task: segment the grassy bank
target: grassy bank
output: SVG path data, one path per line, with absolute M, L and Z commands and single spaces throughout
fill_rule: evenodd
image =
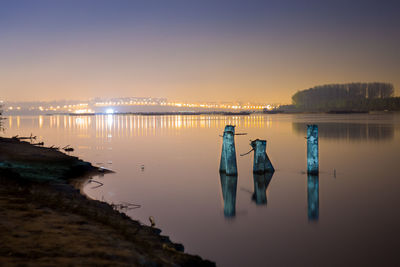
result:
M 212 262 L 206 261 L 197 256 L 189 255 L 183 252 L 183 246 L 171 242 L 168 237 L 160 235 L 159 229 L 146 226 L 115 210 L 106 203 L 86 198 L 71 184 L 76 184 L 76 178 L 98 171 L 91 164 L 65 154 L 55 149 L 38 147 L 14 139 L 0 138 L 0 262 L 9 265 L 74 265 L 161 266 L 214 266 Z

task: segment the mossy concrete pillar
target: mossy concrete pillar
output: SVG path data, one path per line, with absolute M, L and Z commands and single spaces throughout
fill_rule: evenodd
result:
M 307 125 L 307 173 L 315 175 L 319 173 L 319 160 L 318 141 L 318 126 L 316 125 Z
M 251 145 L 254 151 L 253 172 L 254 173 L 262 174 L 268 172 L 272 173 L 275 171 L 270 160 L 269 159 L 268 155 L 266 153 L 266 140 L 261 140 L 257 139 L 253 141 L 252 140 Z
M 237 175 L 227 175 L 224 173 L 220 173 L 220 177 L 221 183 L 222 193 L 224 204 L 224 216 L 227 217 L 234 217 L 236 213 L 235 212 L 236 201 L 237 181 Z
M 237 175 L 237 167 L 236 154 L 234 138 L 235 134 L 235 126 L 229 125 L 228 124 L 225 128 L 223 135 L 223 140 L 221 156 L 220 167 L 219 171 L 226 174 L 227 175 Z

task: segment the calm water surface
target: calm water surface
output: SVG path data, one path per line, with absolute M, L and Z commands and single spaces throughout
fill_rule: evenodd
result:
M 85 192 L 92 198 L 114 203 L 132 203 L 141 205 L 139 209 L 126 210 L 127 215 L 149 225 L 149 216 L 153 216 L 158 227 L 175 242 L 183 243 L 186 251 L 217 262 L 218 266 L 389 265 L 399 265 L 400 187 L 400 116 L 395 114 L 375 115 L 357 115 L 256 115 L 239 117 L 227 116 L 133 116 L 123 115 L 7 117 L 5 135 L 29 136 L 31 132 L 48 146 L 54 145 L 59 146 L 72 145 L 76 150 L 72 154 L 92 163 L 112 169 L 117 173 L 93 178 L 103 183 L 103 187 L 93 188 L 94 184 L 85 185 Z M 248 134 L 236 137 L 239 175 L 237 179 L 221 178 L 218 172 L 222 141 L 221 135 L 226 124 L 236 124 L 236 132 Z M 276 170 L 273 176 L 252 176 L 252 155 L 238 156 L 250 150 L 249 139 L 267 139 L 267 152 Z M 320 131 L 320 177 L 308 177 L 306 173 L 306 126 L 309 122 L 318 124 Z

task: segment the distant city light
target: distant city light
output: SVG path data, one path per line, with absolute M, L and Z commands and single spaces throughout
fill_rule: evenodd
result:
M 174 111 L 198 111 L 196 110 L 203 111 L 207 110 L 214 111 L 220 111 L 224 110 L 231 111 L 249 111 L 260 112 L 268 110 L 273 110 L 279 108 L 278 104 L 265 103 L 239 102 L 193 102 L 169 101 L 165 98 L 133 97 L 127 97 L 123 98 L 104 99 L 98 98 L 88 101 L 80 102 L 73 101 L 64 103 L 60 106 L 60 102 L 55 101 L 31 103 L 20 102 L 0 103 L 5 111 L 11 114 L 15 112 L 24 113 L 37 111 L 57 114 L 67 113 L 84 114 L 94 114 L 97 112 L 102 112 L 109 115 L 116 114 L 116 113 L 133 112 L 140 110 L 140 106 L 168 107 L 172 107 Z M 161 110 L 169 110 L 164 108 Z
M 77 109 L 79 110 L 75 110 L 74 113 L 77 114 L 93 113 L 94 113 L 94 111 L 90 109 Z

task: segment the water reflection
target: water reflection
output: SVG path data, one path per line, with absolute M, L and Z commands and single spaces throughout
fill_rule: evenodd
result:
M 314 175 L 308 174 L 307 183 L 307 190 L 308 210 L 308 219 L 311 221 L 318 221 L 319 215 L 319 179 L 318 175 Z
M 257 115 L 235 118 L 204 116 L 181 117 L 180 121 L 174 116 L 151 116 L 111 115 L 112 121 L 110 128 L 106 116 L 60 116 L 58 125 L 56 116 L 42 116 L 42 129 L 39 128 L 39 116 L 20 117 L 20 129 L 15 115 L 11 118 L 13 130 L 4 133 L 10 136 L 18 134 L 28 136 L 32 133 L 45 141 L 46 145 L 64 146 L 70 143 L 80 157 L 97 165 L 111 167 L 116 173 L 97 180 L 105 185 L 93 190 L 94 183 L 85 187 L 85 192 L 92 198 L 106 200 L 110 203 L 133 203 L 144 204 L 141 209 L 131 210 L 126 214 L 137 220 L 147 223 L 149 216 L 155 216 L 157 224 L 173 241 L 185 244 L 187 251 L 216 261 L 219 266 L 262 266 L 266 265 L 279 266 L 313 265 L 318 266 L 333 265 L 338 266 L 344 262 L 354 265 L 382 264 L 382 258 L 387 261 L 397 257 L 398 228 L 400 218 L 393 210 L 394 206 L 400 204 L 399 183 L 400 164 L 396 162 L 400 149 L 400 117 L 393 118 L 394 136 L 386 139 L 388 143 L 363 140 L 359 142 L 325 140 L 320 151 L 324 153 L 321 177 L 321 220 L 319 220 L 319 177 L 310 177 L 300 172 L 305 169 L 306 151 L 306 122 L 321 124 L 321 138 L 324 138 L 326 121 L 318 123 L 327 117 L 333 122 L 338 123 L 342 120 L 348 137 L 349 122 L 365 124 L 368 130 L 388 126 L 392 118 L 388 116 L 359 116 L 281 115 L 265 115 L 261 119 Z M 222 140 L 216 137 L 227 124 L 239 125 L 238 132 L 248 132 L 248 137 L 236 138 L 237 152 L 247 152 L 248 138 L 264 138 L 271 141 L 271 159 L 279 168 L 267 186 L 267 179 L 252 177 L 253 160 L 249 157 L 239 161 L 238 177 L 221 177 L 218 185 L 218 163 Z M 303 132 L 292 129 L 294 122 L 304 122 Z M 335 168 L 340 176 L 339 181 L 328 177 Z M 203 231 L 192 231 L 200 228 L 208 230 L 206 235 Z M 140 165 L 145 163 L 146 171 L 141 171 Z M 334 132 L 340 125 L 331 124 Z M 271 125 L 268 129 L 268 121 L 271 116 Z M 343 216 L 336 216 L 339 209 Z M 3 126 L 10 125 L 8 119 Z M 150 149 L 155 147 L 157 154 Z M 331 257 L 333 251 L 337 257 Z
M 223 173 L 220 173 L 220 177 L 221 183 L 222 193 L 224 204 L 224 213 L 225 217 L 230 218 L 234 217 L 236 213 L 236 202 L 237 180 L 237 175 L 231 176 L 229 176 Z
M 373 140 L 377 141 L 386 140 L 390 140 L 394 138 L 394 134 L 395 130 L 393 124 L 364 123 L 337 123 L 321 122 L 317 123 L 319 128 L 319 138 L 326 139 L 337 139 L 354 141 L 359 140 Z M 292 128 L 294 132 L 300 135 L 306 136 L 307 123 L 292 122 Z
M 95 130 L 96 137 L 106 137 L 110 135 L 122 137 L 143 136 L 154 136 L 161 132 L 170 133 L 177 136 L 180 132 L 175 130 L 198 128 L 221 128 L 227 125 L 235 125 L 239 127 L 245 128 L 249 127 L 254 128 L 268 128 L 272 127 L 272 120 L 270 116 L 261 115 L 241 116 L 200 115 L 165 115 L 161 116 L 143 115 L 126 115 L 108 114 L 106 115 L 78 116 L 60 115 L 24 117 L 19 117 L 8 116 L 8 128 L 12 129 L 24 124 L 23 121 L 28 122 L 31 126 L 39 128 L 47 128 L 63 130 L 77 130 L 81 132 L 80 134 L 86 135 L 93 134 L 89 131 Z
M 266 191 L 272 178 L 273 174 L 273 173 L 258 174 L 254 173 L 253 172 L 254 186 L 254 192 L 252 196 L 252 200 L 256 202 L 257 205 L 267 205 L 267 198 Z

